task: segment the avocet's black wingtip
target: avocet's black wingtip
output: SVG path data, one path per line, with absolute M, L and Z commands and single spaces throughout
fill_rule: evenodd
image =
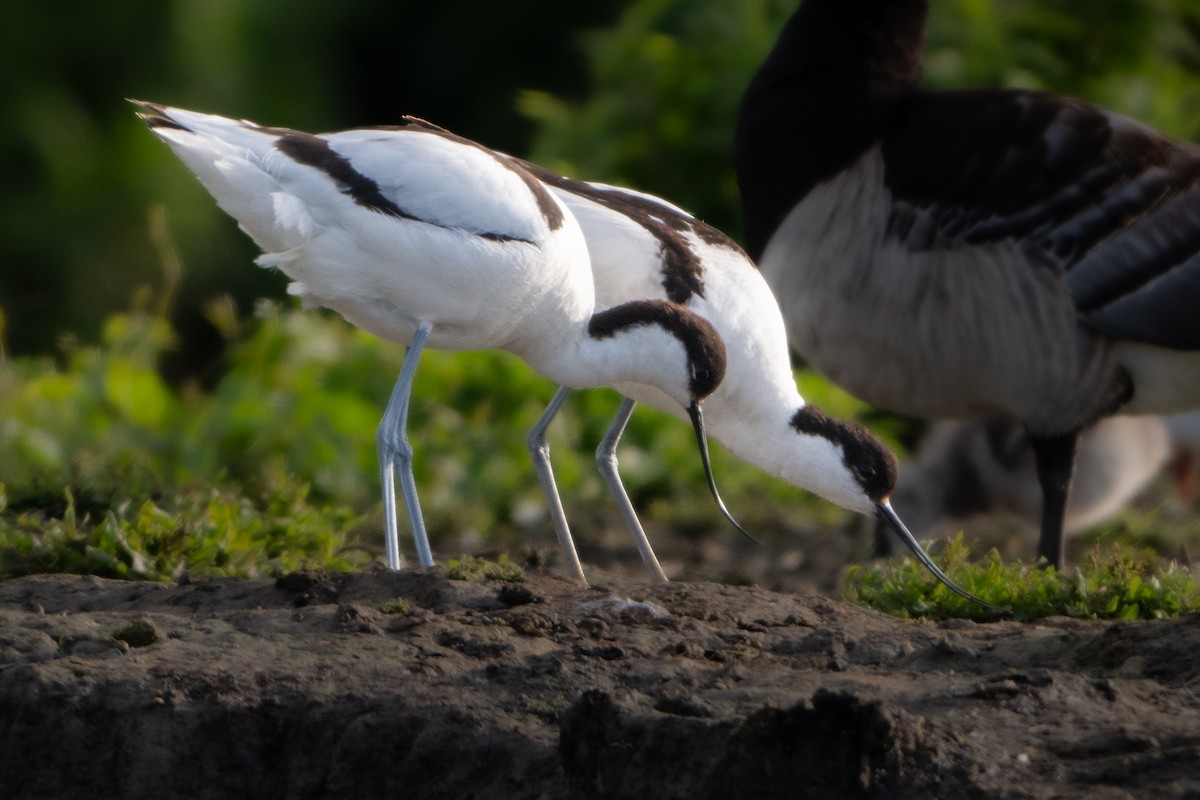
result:
M 744 536 L 757 545 L 762 546 L 761 542 L 751 534 L 733 518 L 719 494 L 713 473 L 703 423 L 703 417 L 698 402 L 693 402 L 687 409 L 693 425 L 699 448 L 703 465 L 710 490 L 719 509 L 728 521 Z
M 876 508 L 880 519 L 893 528 L 921 563 L 948 588 L 957 594 L 990 610 L 999 615 L 1009 616 L 1013 613 L 1010 608 L 999 606 L 979 598 L 954 583 L 932 560 L 909 531 L 891 506 L 886 502 L 878 502 Z
M 151 128 L 167 128 L 190 132 L 188 128 L 169 116 L 165 106 L 152 102 L 139 100 L 132 98 L 126 98 L 126 100 L 141 109 L 135 114 Z

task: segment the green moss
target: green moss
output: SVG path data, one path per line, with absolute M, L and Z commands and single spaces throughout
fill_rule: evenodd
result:
M 117 629 L 111 634 L 113 638 L 125 642 L 132 648 L 137 648 L 152 645 L 162 639 L 155 625 L 147 620 L 134 620 Z
M 384 603 L 379 607 L 379 611 L 386 615 L 398 615 L 406 617 L 412 616 L 414 610 L 411 602 L 402 597 L 398 597 Z
M 525 574 L 524 569 L 519 565 L 513 562 L 505 555 L 501 554 L 495 562 L 467 555 L 458 560 L 450 560 L 447 564 L 446 576 L 449 580 L 466 581 L 499 580 L 509 582 L 519 582 L 524 580 Z

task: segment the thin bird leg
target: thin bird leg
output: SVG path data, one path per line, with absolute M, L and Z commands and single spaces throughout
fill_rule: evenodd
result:
M 760 542 L 743 528 L 731 515 L 719 494 L 711 466 L 706 435 L 704 430 L 702 413 L 698 403 L 693 402 L 687 409 L 690 418 L 692 422 L 709 488 L 719 509 L 729 522 L 745 537 L 756 544 L 762 546 Z
M 622 403 L 606 435 L 596 450 L 596 460 L 600 471 L 609 486 L 610 492 L 620 509 L 652 581 L 666 584 L 668 580 L 655 555 L 619 476 L 616 448 L 635 406 L 635 401 L 624 397 Z
M 1064 520 L 1073 473 L 1079 434 L 1077 430 L 1062 435 L 1045 437 L 1029 433 L 1043 496 L 1042 523 L 1038 549 L 1038 558 L 1044 558 L 1057 569 L 1065 564 Z
M 527 442 L 537 474 L 545 495 L 550 515 L 564 560 L 563 568 L 568 577 L 577 580 L 586 586 L 587 582 L 568 525 L 550 462 L 550 452 L 546 437 L 547 429 L 571 391 L 568 387 L 563 386 L 558 389 L 544 412 L 527 436 Z
M 399 543 L 394 478 L 397 470 L 417 552 L 418 563 L 422 567 L 434 566 L 427 533 L 420 508 L 412 468 L 413 451 L 406 435 L 406 430 L 409 402 L 415 370 L 426 339 L 432 328 L 431 323 L 423 322 L 417 326 L 412 342 L 407 349 L 400 373 L 377 431 L 377 450 L 381 473 L 385 519 L 385 536 L 388 566 L 392 569 L 400 569 L 402 565 Z

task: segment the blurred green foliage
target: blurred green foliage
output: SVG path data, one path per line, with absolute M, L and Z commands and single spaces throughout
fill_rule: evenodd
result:
M 435 4 L 256 0 L 164 0 L 158 3 L 69 1 L 52 6 L 23 2 L 0 3 L 0 103 L 7 113 L 0 134 L 0 169 L 7 189 L 0 198 L 0 305 L 8 316 L 7 343 L 17 353 L 47 353 L 64 330 L 94 341 L 106 316 L 124 307 L 135 288 L 155 279 L 160 264 L 143 224 L 147 207 L 164 203 L 187 268 L 171 318 L 181 346 L 165 355 L 170 378 L 197 374 L 211 383 L 221 340 L 198 311 L 207 298 L 228 291 L 244 309 L 257 297 L 281 295 L 283 280 L 249 265 L 255 250 L 162 145 L 147 134 L 123 99 L 130 96 L 314 130 L 387 122 L 405 113 L 420 115 L 469 137 L 589 179 L 624 183 L 666 197 L 736 235 L 740 228 L 730 146 L 738 97 L 797 0 L 606 0 L 578 5 L 532 0 L 502 6 L 450 0 Z M 1200 9 L 1193 0 L 944 0 L 932 4 L 928 81 L 936 86 L 1003 85 L 1040 86 L 1087 97 L 1185 138 L 1200 138 Z
M 742 91 L 796 0 L 604 0 L 599 3 L 490 5 L 451 0 L 436 4 L 249 0 L 168 0 L 155 4 L 70 0 L 65 4 L 0 3 L 0 101 L 8 113 L 0 135 L 0 365 L 0 572 L 57 569 L 157 578 L 195 572 L 254 574 L 312 563 L 352 566 L 379 552 L 379 504 L 373 432 L 398 369 L 402 351 L 327 316 L 255 301 L 283 295 L 284 278 L 252 266 L 254 248 L 162 145 L 146 132 L 122 98 L 132 96 L 313 130 L 386 122 L 408 112 L 578 177 L 620 183 L 662 195 L 736 235 L 740 228 L 731 157 L 733 120 Z M 1200 139 L 1200 10 L 1192 0 L 949 0 L 933 3 L 926 77 L 935 86 L 999 85 L 1043 87 L 1087 97 L 1185 138 Z M 523 439 L 554 388 L 507 355 L 427 353 L 418 372 L 411 422 L 418 485 L 435 540 L 466 550 L 488 542 L 552 541 Z M 639 408 L 619 452 L 633 502 L 647 515 L 691 536 L 717 529 L 687 425 Z M 592 519 L 609 506 L 590 455 L 617 406 L 612 391 L 576 393 L 551 431 L 557 475 L 571 520 Z M 844 525 L 848 515 L 735 461 L 718 448 L 713 454 L 719 482 L 735 513 L 783 532 Z M 800 375 L 802 394 L 838 416 L 866 418 L 872 411 L 810 374 Z
M 196 310 L 207 297 L 229 291 L 247 308 L 252 298 L 281 293 L 281 280 L 250 265 L 254 249 L 167 150 L 147 132 L 123 98 L 135 97 L 314 131 L 391 121 L 406 113 L 425 117 L 501 148 L 522 151 L 533 126 L 513 107 L 517 89 L 533 86 L 577 97 L 585 79 L 572 32 L 609 22 L 621 0 L 568 3 L 525 0 L 517 7 L 457 0 L 436 3 L 302 0 L 105 0 L 67 0 L 53 6 L 17 0 L 0 4 L 0 169 L 6 188 L 0 199 L 0 303 L 9 317 L 8 343 L 16 353 L 46 352 L 63 330 L 94 340 L 105 317 L 126 305 L 134 288 L 155 278 L 159 263 L 145 236 L 145 208 L 160 201 L 171 209 L 172 233 L 186 257 L 187 269 L 172 323 L 183 339 L 182 355 L 168 355 L 172 377 L 206 370 L 220 342 Z

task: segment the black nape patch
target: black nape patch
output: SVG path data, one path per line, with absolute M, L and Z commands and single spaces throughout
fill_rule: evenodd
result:
M 898 464 L 896 458 L 870 431 L 860 424 L 836 419 L 827 415 L 814 405 L 808 404 L 797 411 L 790 421 L 791 427 L 801 434 L 819 436 L 842 448 L 844 455 L 844 462 L 854 475 L 867 496 L 873 501 L 879 502 L 886 499 L 895 488 L 898 475 Z
M 689 391 L 695 399 L 701 400 L 716 390 L 724 376 L 727 363 L 724 343 L 716 329 L 706 320 L 679 304 L 661 300 L 641 300 L 623 304 L 595 314 L 589 323 L 588 334 L 595 339 L 611 338 L 620 332 L 635 327 L 657 325 L 678 339 L 685 346 L 690 374 Z
M 297 162 L 323 171 L 341 186 L 342 190 L 358 204 L 371 210 L 402 219 L 417 220 L 415 216 L 405 212 L 391 200 L 383 195 L 375 181 L 358 172 L 347 159 L 333 150 L 327 141 L 310 134 L 290 130 L 276 141 L 276 148 Z
M 707 244 L 741 253 L 739 246 L 721 231 L 701 221 L 649 199 L 630 192 L 602 188 L 565 177 L 534 164 L 522 162 L 523 166 L 537 179 L 547 184 L 595 202 L 629 218 L 641 226 L 659 242 L 662 261 L 662 284 L 670 301 L 685 305 L 695 296 L 704 297 L 703 262 L 692 249 L 684 234 L 690 231 Z

